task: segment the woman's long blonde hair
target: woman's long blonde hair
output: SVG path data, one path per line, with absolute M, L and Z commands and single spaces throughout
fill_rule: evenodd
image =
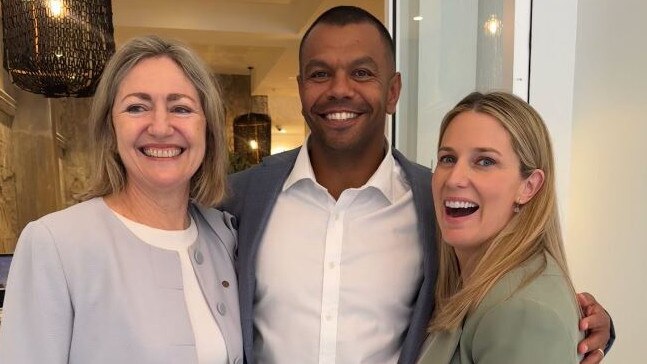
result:
M 520 161 L 520 175 L 526 179 L 535 169 L 543 170 L 545 178 L 542 186 L 533 198 L 524 205 L 520 209 L 500 232 L 493 236 L 480 252 L 480 256 L 467 282 L 462 281 L 457 258 L 453 248 L 442 241 L 442 237 L 438 228 L 440 267 L 435 296 L 436 300 L 435 313 L 430 324 L 430 331 L 440 331 L 453 329 L 461 325 L 466 315 L 476 308 L 496 282 L 505 274 L 530 259 L 546 252 L 554 258 L 571 284 L 566 262 L 559 220 L 556 196 L 553 153 L 549 133 L 539 114 L 528 103 L 513 95 L 502 92 L 481 93 L 475 92 L 462 99 L 444 118 L 441 125 L 439 139 L 439 147 L 450 123 L 460 113 L 470 111 L 486 114 L 498 120 L 510 135 L 512 146 Z M 546 260 L 543 265 L 531 275 L 526 277 L 519 288 L 540 274 L 545 269 Z

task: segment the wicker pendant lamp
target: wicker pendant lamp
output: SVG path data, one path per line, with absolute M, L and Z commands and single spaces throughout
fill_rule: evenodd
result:
M 3 65 L 9 74 L 12 82 L 24 90 L 50 97 L 83 97 L 92 96 L 105 65 L 115 49 L 113 31 L 111 0 L 2 0 L 2 19 L 4 54 Z
M 257 164 L 265 157 L 270 154 L 271 146 L 271 117 L 266 114 L 252 112 L 254 102 L 254 98 L 251 94 L 253 67 L 249 66 L 250 89 L 249 106 L 248 113 L 237 116 L 233 121 L 234 137 L 234 152 L 242 156 L 252 165 Z

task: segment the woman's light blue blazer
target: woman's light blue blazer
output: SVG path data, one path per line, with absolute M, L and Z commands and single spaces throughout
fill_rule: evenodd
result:
M 21 234 L 10 271 L 2 325 L 0 329 L 0 364 L 79 363 L 135 363 L 139 364 L 180 363 L 197 363 L 194 337 L 185 301 L 180 261 L 177 252 L 154 247 L 140 240 L 114 215 L 101 198 L 96 198 L 46 216 L 28 225 Z M 189 210 L 198 227 L 198 239 L 189 249 L 192 265 L 211 311 L 224 337 L 230 364 L 242 363 L 243 355 L 236 278 L 233 261 L 236 237 L 228 216 L 215 209 L 202 209 L 192 205 Z

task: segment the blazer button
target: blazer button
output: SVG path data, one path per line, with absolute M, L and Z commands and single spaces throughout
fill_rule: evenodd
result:
M 219 313 L 223 316 L 226 314 L 226 306 L 223 302 L 219 302 L 217 305 L 217 309 Z
M 229 282 L 225 280 L 223 281 L 222 282 L 222 286 L 226 288 L 228 288 L 230 284 L 229 283 Z
M 196 250 L 194 253 L 194 258 L 197 264 L 200 265 L 202 264 L 204 260 L 203 255 L 200 250 Z

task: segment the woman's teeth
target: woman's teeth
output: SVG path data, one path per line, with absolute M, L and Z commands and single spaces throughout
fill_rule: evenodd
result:
M 466 216 L 470 215 L 475 212 L 479 209 L 478 205 L 474 203 L 465 201 L 445 201 L 445 208 L 446 214 L 452 217 L 459 217 Z
M 445 201 L 445 206 L 451 208 L 466 208 L 477 207 L 477 205 L 471 202 L 465 201 Z
M 149 157 L 162 158 L 171 158 L 181 154 L 183 148 L 150 148 L 144 147 L 146 148 L 142 148 L 142 153 Z

